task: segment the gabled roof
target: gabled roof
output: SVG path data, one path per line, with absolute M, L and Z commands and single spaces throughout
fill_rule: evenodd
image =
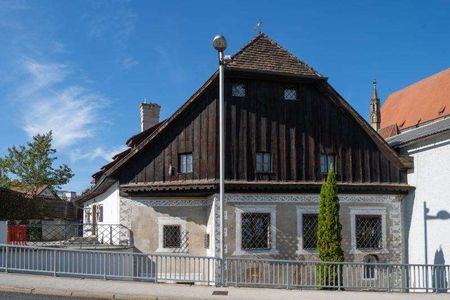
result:
M 450 68 L 426 78 L 389 95 L 383 104 L 381 110 L 381 128 L 396 124 L 401 130 L 424 123 L 441 118 L 450 114 Z
M 387 138 L 394 136 L 400 133 L 399 129 L 397 125 L 398 124 L 394 124 L 383 128 L 378 131 L 379 135 L 386 139 Z
M 310 77 L 323 77 L 322 75 L 275 42 L 266 35 L 262 33 L 259 34 L 240 50 L 235 54 L 232 57 L 231 61 L 227 63 L 227 68 L 251 71 L 265 72 L 298 75 Z
M 390 157 L 399 165 L 405 167 L 404 161 L 397 154 L 367 123 L 329 84 L 324 76 L 321 75 L 308 65 L 300 60 L 273 41 L 269 37 L 264 34 L 259 34 L 234 55 L 228 63 L 226 69 L 258 72 L 292 76 L 292 75 L 306 77 L 316 79 L 320 84 L 338 103 L 342 107 L 347 111 L 375 142 L 384 154 Z M 78 202 L 84 202 L 101 193 L 115 181 L 112 178 L 124 164 L 132 158 L 151 142 L 157 136 L 164 133 L 165 129 L 185 111 L 189 107 L 194 104 L 198 96 L 212 84 L 219 74 L 217 70 L 174 114 L 164 121 L 142 133 L 134 136 L 126 143 L 133 146 L 126 154 L 113 162 L 101 173 L 95 173 L 98 179 L 95 185 L 90 191 L 78 198 Z

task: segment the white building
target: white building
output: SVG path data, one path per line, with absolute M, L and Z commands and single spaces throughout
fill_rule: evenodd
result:
M 402 155 L 412 156 L 414 160 L 414 167 L 408 171 L 408 183 L 416 188 L 409 193 L 404 203 L 404 229 L 407 247 L 407 256 L 409 264 L 450 264 L 450 118 L 450 68 L 389 95 L 381 110 L 381 129 L 379 133 L 384 137 L 388 143 Z

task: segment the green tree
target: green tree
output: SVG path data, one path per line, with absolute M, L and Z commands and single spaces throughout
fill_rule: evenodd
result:
M 21 188 L 35 196 L 39 188 L 45 185 L 54 190 L 58 189 L 61 185 L 68 183 L 73 176 L 71 169 L 65 164 L 54 168 L 53 165 L 57 157 L 55 156 L 56 150 L 52 148 L 52 133 L 51 131 L 46 134 L 39 134 L 33 137 L 31 142 L 17 147 L 14 146 L 8 149 L 8 153 L 4 158 L 0 158 L 0 186 L 7 187 L 20 185 Z
M 318 220 L 317 245 L 319 258 L 322 262 L 344 262 L 344 254 L 341 245 L 342 235 L 341 237 L 342 226 L 339 220 L 339 215 L 340 207 L 336 180 L 333 165 L 331 165 L 328 174 L 326 182 L 321 186 Z M 318 264 L 318 286 L 323 287 L 327 286 L 330 287 L 338 285 L 338 270 L 342 267 L 337 264 Z

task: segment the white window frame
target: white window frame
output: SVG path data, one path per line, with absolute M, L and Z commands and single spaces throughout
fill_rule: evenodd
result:
M 89 205 L 89 207 L 85 207 L 83 211 L 84 215 L 83 213 L 84 224 L 91 224 L 92 222 L 92 209 Z
M 303 215 L 306 214 L 318 214 L 319 210 L 319 206 L 298 206 L 296 207 L 297 215 L 297 249 L 296 254 L 317 254 L 319 250 L 315 249 L 304 249 L 303 246 L 304 241 L 303 240 Z
M 259 151 L 257 152 L 256 153 L 256 168 L 255 168 L 257 173 L 264 174 L 271 173 L 272 167 L 272 157 L 270 152 L 265 152 Z M 260 159 L 260 163 L 258 163 L 258 156 Z M 260 170 L 259 168 L 260 166 Z
M 104 208 L 103 204 L 98 204 L 96 208 L 96 219 L 97 223 L 103 223 L 104 221 Z M 100 218 L 101 215 L 101 221 L 99 220 Z
M 157 252 L 168 253 L 188 253 L 188 248 L 187 243 L 185 243 L 186 236 L 187 232 L 186 227 L 186 220 L 181 219 L 176 217 L 158 217 L 158 247 Z M 164 239 L 164 225 L 176 225 L 180 226 L 181 230 L 181 238 L 182 248 L 165 248 L 163 239 Z
M 351 249 L 350 254 L 385 254 L 389 253 L 387 246 L 387 240 L 386 217 L 386 208 L 374 207 L 350 207 L 351 227 Z M 382 249 L 357 249 L 356 244 L 356 216 L 358 215 L 381 216 L 382 232 Z
M 191 152 L 187 152 L 183 153 L 179 153 L 179 173 L 182 174 L 189 174 L 193 172 L 193 153 Z M 190 164 L 189 162 L 190 160 Z M 184 169 L 183 167 L 184 165 Z
M 263 254 L 274 255 L 278 254 L 276 242 L 276 205 L 260 205 L 260 206 L 242 205 L 236 206 L 235 214 L 236 212 L 236 246 L 233 255 L 240 255 Z M 242 213 L 270 213 L 270 221 L 271 239 L 270 243 L 271 247 L 270 249 L 260 249 L 254 250 L 242 249 Z

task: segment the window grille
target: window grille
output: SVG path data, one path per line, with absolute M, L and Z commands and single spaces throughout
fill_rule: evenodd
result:
M 271 221 L 270 217 L 270 213 L 243 213 L 241 226 L 242 232 L 242 249 L 253 250 L 263 249 L 266 250 L 271 248 L 270 239 L 271 241 L 270 226 Z
M 284 99 L 287 100 L 297 100 L 297 90 L 295 89 L 284 89 Z
M 382 249 L 382 220 L 381 216 L 377 215 L 357 215 L 356 218 L 356 245 L 357 249 Z
M 366 279 L 376 279 L 376 265 L 378 262 L 378 260 L 376 256 L 372 255 L 369 255 L 365 257 L 363 261 L 365 263 L 364 267 L 363 278 Z
M 181 226 L 179 225 L 164 225 L 163 228 L 163 247 L 166 248 L 181 248 Z
M 303 233 L 303 249 L 316 249 L 317 247 L 317 239 L 318 219 L 318 215 L 316 214 L 303 214 L 302 220 L 303 218 L 302 226 L 303 230 L 302 235 Z
M 271 157 L 270 153 L 264 152 L 257 152 L 256 155 L 256 171 L 259 173 L 269 173 L 271 170 Z
M 179 173 L 191 173 L 193 169 L 192 164 L 192 153 L 182 153 L 184 154 L 179 154 Z
M 336 169 L 335 164 L 335 155 L 331 155 L 323 154 L 320 157 L 320 161 L 321 173 L 323 174 L 327 174 L 332 163 L 334 165 L 334 169 Z
M 241 83 L 234 83 L 232 86 L 232 96 L 237 97 L 245 97 L 246 95 L 246 88 L 245 84 Z

